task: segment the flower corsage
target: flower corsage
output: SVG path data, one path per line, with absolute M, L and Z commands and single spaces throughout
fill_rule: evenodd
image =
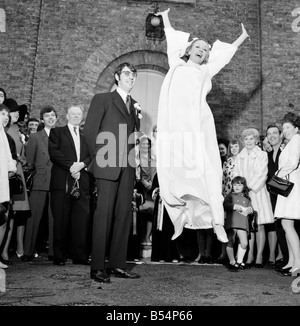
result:
M 136 114 L 137 114 L 139 119 L 143 118 L 142 117 L 141 110 L 141 106 L 136 102 L 135 104 L 134 102 L 134 107 L 136 110 Z

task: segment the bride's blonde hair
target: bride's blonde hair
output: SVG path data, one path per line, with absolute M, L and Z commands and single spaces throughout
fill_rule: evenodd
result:
M 210 51 L 211 47 L 211 45 L 205 40 L 204 40 L 197 38 L 193 38 L 193 40 L 189 42 L 187 47 L 186 48 L 185 52 L 182 58 L 183 59 L 186 61 L 188 60 L 190 56 L 189 52 L 196 41 L 202 41 L 206 43 Z M 207 63 L 209 58 L 209 54 L 204 62 L 203 60 L 203 63 Z

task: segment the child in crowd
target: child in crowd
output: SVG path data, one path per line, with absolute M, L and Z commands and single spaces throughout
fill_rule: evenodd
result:
M 245 177 L 238 176 L 232 179 L 232 189 L 230 193 L 226 196 L 223 203 L 225 212 L 226 212 L 225 227 L 229 241 L 227 247 L 227 253 L 229 260 L 229 269 L 244 269 L 245 265 L 243 261 L 247 248 L 248 244 L 249 224 L 249 215 L 253 213 L 253 209 L 251 203 L 249 195 L 249 189 L 247 186 Z M 234 247 L 236 236 L 239 238 L 239 243 L 237 253 L 237 262 L 234 255 Z

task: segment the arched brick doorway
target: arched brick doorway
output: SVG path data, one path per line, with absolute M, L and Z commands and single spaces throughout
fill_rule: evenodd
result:
M 138 50 L 122 55 L 106 64 L 99 58 L 105 58 L 104 54 L 99 52 L 94 53 L 86 62 L 76 82 L 74 97 L 81 97 L 81 103 L 84 97 L 85 107 L 89 107 L 90 101 L 93 95 L 97 93 L 108 92 L 112 90 L 114 86 L 114 72 L 117 66 L 123 62 L 129 62 L 135 65 L 138 71 L 138 76 L 136 84 L 132 92 L 132 96 L 139 102 L 142 107 L 143 113 L 143 118 L 141 124 L 141 130 L 150 136 L 152 125 L 156 123 L 158 101 L 161 84 L 168 69 L 167 54 L 158 51 L 142 50 Z

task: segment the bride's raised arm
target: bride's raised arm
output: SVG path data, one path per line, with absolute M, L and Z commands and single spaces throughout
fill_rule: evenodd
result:
M 243 24 L 241 23 L 242 30 L 242 34 L 231 44 L 234 45 L 237 47 L 239 47 L 249 36 Z
M 159 16 L 159 15 L 162 16 L 163 21 L 164 25 L 164 28 L 171 27 L 171 25 L 168 14 L 170 10 L 170 8 L 166 9 L 165 11 L 161 12 L 157 12 L 156 15 Z

